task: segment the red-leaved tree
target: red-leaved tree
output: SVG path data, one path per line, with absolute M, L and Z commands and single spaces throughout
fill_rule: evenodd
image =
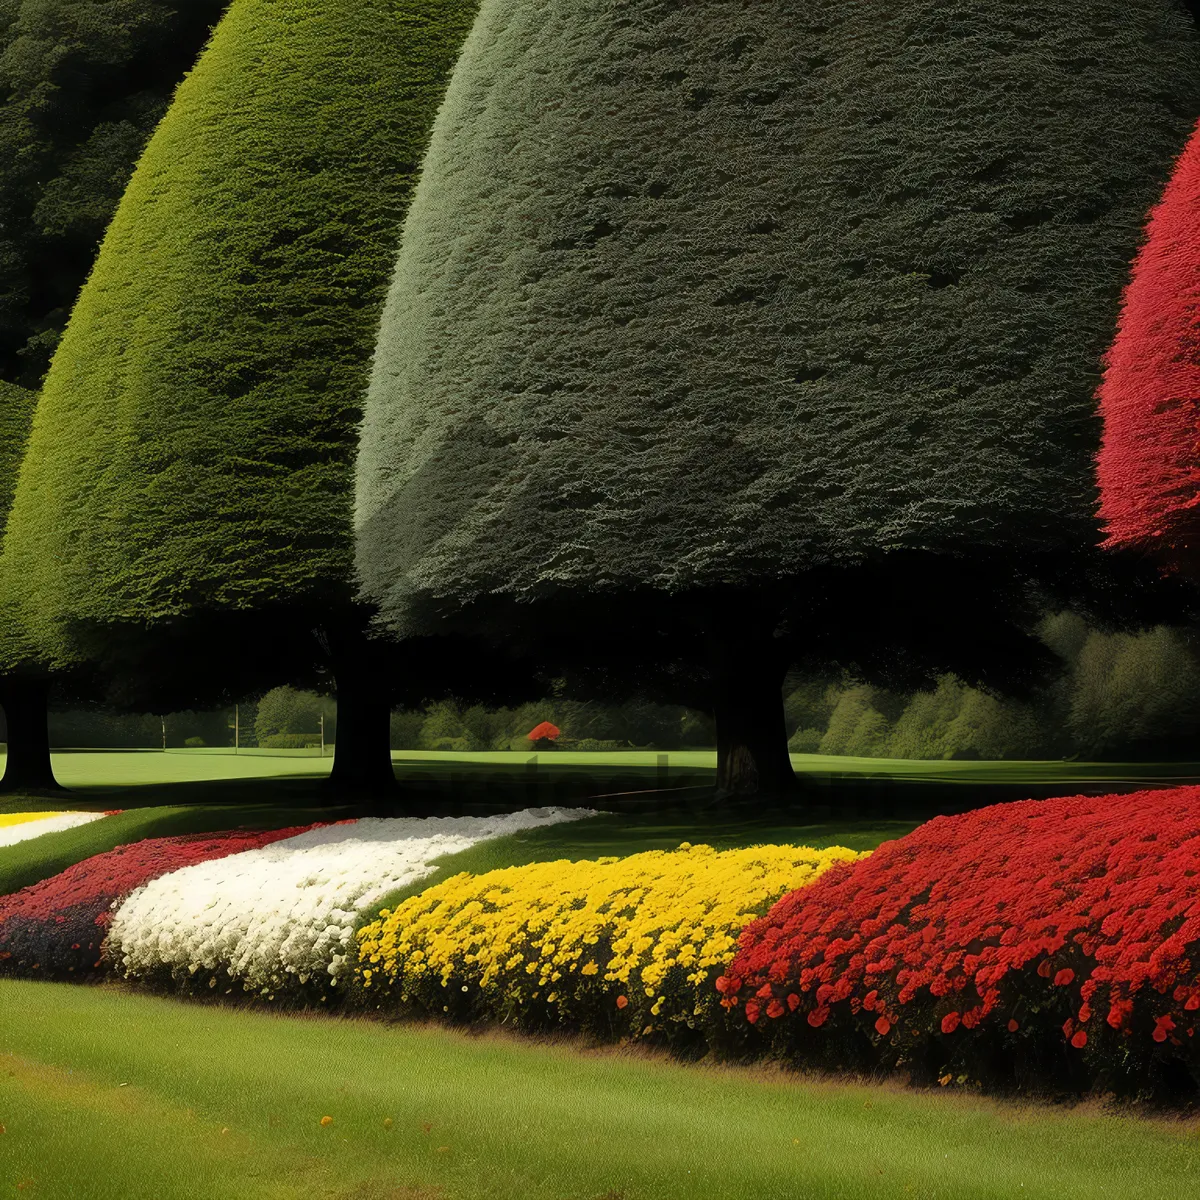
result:
M 1109 546 L 1147 550 L 1170 567 L 1192 573 L 1200 566 L 1200 392 L 1200 126 L 1193 133 L 1158 204 L 1150 212 L 1145 243 L 1136 258 L 1098 397 L 1104 424 L 1102 446 L 1097 460 L 1101 515 Z

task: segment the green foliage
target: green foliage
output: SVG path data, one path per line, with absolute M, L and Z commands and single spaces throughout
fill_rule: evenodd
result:
M 0 380 L 0 529 L 2 529 L 14 494 L 17 475 L 29 435 L 37 399 L 35 394 L 23 388 Z
M 919 759 L 976 759 L 1041 758 L 1047 752 L 1046 737 L 1040 732 L 1038 717 L 1029 706 L 1011 699 L 1004 700 L 967 686 L 952 676 L 943 676 L 934 692 L 918 692 L 911 697 L 889 736 L 886 745 L 887 757 Z
M 993 548 L 993 559 L 1094 543 L 1095 379 L 1143 219 L 1200 109 L 1200 45 L 1175 0 L 965 0 L 950 6 L 907 0 L 877 8 L 720 0 L 603 0 L 575 7 L 544 0 L 485 0 L 435 128 L 381 327 L 357 473 L 358 566 L 365 588 L 397 631 L 422 629 L 482 597 L 510 597 L 510 609 L 582 595 L 762 584 L 827 561 L 853 564 L 869 553 Z
M 170 713 L 163 717 L 154 714 L 116 712 L 97 707 L 51 712 L 49 716 L 50 741 L 53 746 L 79 748 L 159 748 L 162 744 L 163 726 L 165 722 L 168 748 L 192 745 L 196 741 L 209 746 L 232 746 L 232 713 L 223 710 L 206 712 L 187 711 Z
M 636 746 L 667 750 L 689 746 L 710 747 L 716 744 L 711 719 L 689 709 L 637 700 L 618 705 L 571 701 L 552 697 L 511 708 L 490 708 L 480 705 L 466 706 L 452 699 L 429 704 L 422 711 L 397 711 L 392 714 L 392 748 L 458 751 L 527 751 L 531 745 L 526 734 L 547 719 L 562 731 L 556 746 L 565 750 L 621 750 Z
M 282 685 L 263 695 L 258 702 L 253 729 L 259 746 L 279 746 L 284 744 L 277 741 L 277 737 L 302 735 L 316 738 L 318 745 L 322 715 L 325 720 L 326 741 L 331 743 L 336 740 L 336 704 L 333 699 Z
M 6 545 L 6 580 L 20 583 L 24 622 L 48 659 L 70 662 L 80 646 L 67 631 L 163 619 L 204 610 L 319 605 L 350 600 L 352 459 L 374 335 L 400 228 L 443 86 L 474 12 L 474 0 L 387 0 L 368 6 L 346 0 L 235 0 L 150 141 L 126 190 L 43 389 Z
M 185 71 L 191 67 L 227 0 L 1 0 L 0 21 L 0 376 L 37 388 L 136 160 Z
M 875 757 L 884 754 L 888 733 L 888 720 L 876 705 L 879 690 L 869 685 L 856 685 L 848 688 L 840 694 L 830 718 L 830 723 L 819 745 L 819 753 L 826 755 L 846 755 L 858 757 Z
M 1189 739 L 1193 744 L 1200 735 L 1200 653 L 1195 636 L 1163 626 L 1138 635 L 1092 632 L 1082 646 L 1073 667 L 1067 725 L 1082 753 L 1095 754 L 1133 743 L 1156 740 Z
M 315 734 L 279 734 L 269 735 L 258 742 L 261 747 L 271 749 L 298 749 L 316 747 L 320 747 L 322 743 L 319 733 Z

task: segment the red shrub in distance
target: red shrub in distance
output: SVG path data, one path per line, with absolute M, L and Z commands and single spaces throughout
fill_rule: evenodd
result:
M 112 915 L 112 903 L 153 879 L 182 867 L 253 849 L 302 833 L 320 824 L 256 832 L 238 830 L 146 839 L 85 859 L 57 875 L 7 896 L 0 896 L 0 969 L 21 973 L 37 971 L 39 975 L 84 975 L 98 970 L 102 940 Z
M 721 981 L 726 1007 L 743 998 L 746 1018 L 767 1030 L 799 1021 L 819 1030 L 832 1016 L 882 1040 L 963 1039 L 978 1027 L 1010 1038 L 1053 1023 L 1076 1050 L 1124 1037 L 1184 1046 L 1192 1056 L 1200 1020 L 1200 786 L 1125 795 L 1080 796 L 997 805 L 956 816 L 938 818 L 854 864 L 837 865 L 814 884 L 788 895 L 742 932 L 736 957 Z
M 1108 545 L 1161 550 L 1168 562 L 1175 562 L 1189 544 L 1196 548 L 1200 525 L 1200 128 L 1183 151 L 1161 200 L 1149 216 L 1145 244 L 1136 258 L 1098 396 L 1105 427 L 1097 467 L 1101 496 L 1100 514 L 1108 532 Z

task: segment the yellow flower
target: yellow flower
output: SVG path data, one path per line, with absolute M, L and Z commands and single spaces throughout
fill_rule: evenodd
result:
M 475 877 L 462 873 L 407 900 L 358 932 L 361 959 L 356 969 L 365 987 L 378 975 L 401 985 L 401 995 L 424 995 L 437 1012 L 442 984 L 477 987 L 485 1000 L 518 1014 L 526 993 L 521 981 L 536 977 L 537 987 L 560 984 L 552 995 L 568 1021 L 581 997 L 595 994 L 573 981 L 602 974 L 605 982 L 626 988 L 635 976 L 647 999 L 655 998 L 650 1013 L 685 1020 L 712 1010 L 717 1002 L 710 969 L 726 964 L 742 927 L 785 893 L 811 882 L 835 863 L 864 857 L 841 846 L 823 850 L 791 846 L 760 846 L 722 852 L 685 843 L 678 849 L 572 863 L 565 860 L 501 869 Z M 584 947 L 597 947 L 594 957 L 585 956 Z M 608 1012 L 612 995 L 602 1002 Z

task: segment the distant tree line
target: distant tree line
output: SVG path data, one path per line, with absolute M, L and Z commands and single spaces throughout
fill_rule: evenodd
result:
M 1193 757 L 1200 732 L 1200 641 L 1194 631 L 1161 626 L 1138 634 L 1101 632 L 1069 612 L 1045 619 L 1041 636 L 1063 660 L 1062 674 L 1026 697 L 1003 696 L 972 687 L 947 673 L 930 689 L 904 692 L 843 677 L 790 675 L 784 685 L 784 708 L 789 750 L 793 753 L 889 758 L 995 760 L 1073 757 L 1104 760 Z M 550 697 L 510 707 L 490 707 L 447 698 L 391 713 L 390 740 L 392 750 L 465 751 L 517 751 L 529 749 L 528 732 L 545 719 L 561 728 L 560 750 L 703 749 L 717 745 L 713 717 L 695 709 L 640 699 L 614 704 Z M 232 747 L 234 711 L 178 712 L 161 717 L 91 708 L 51 712 L 51 743 L 61 747 L 159 747 L 165 722 L 168 749 L 187 746 Z M 337 715 L 332 698 L 283 685 L 239 706 L 239 744 L 246 748 L 300 748 L 320 745 L 321 717 L 327 746 L 337 743 Z

